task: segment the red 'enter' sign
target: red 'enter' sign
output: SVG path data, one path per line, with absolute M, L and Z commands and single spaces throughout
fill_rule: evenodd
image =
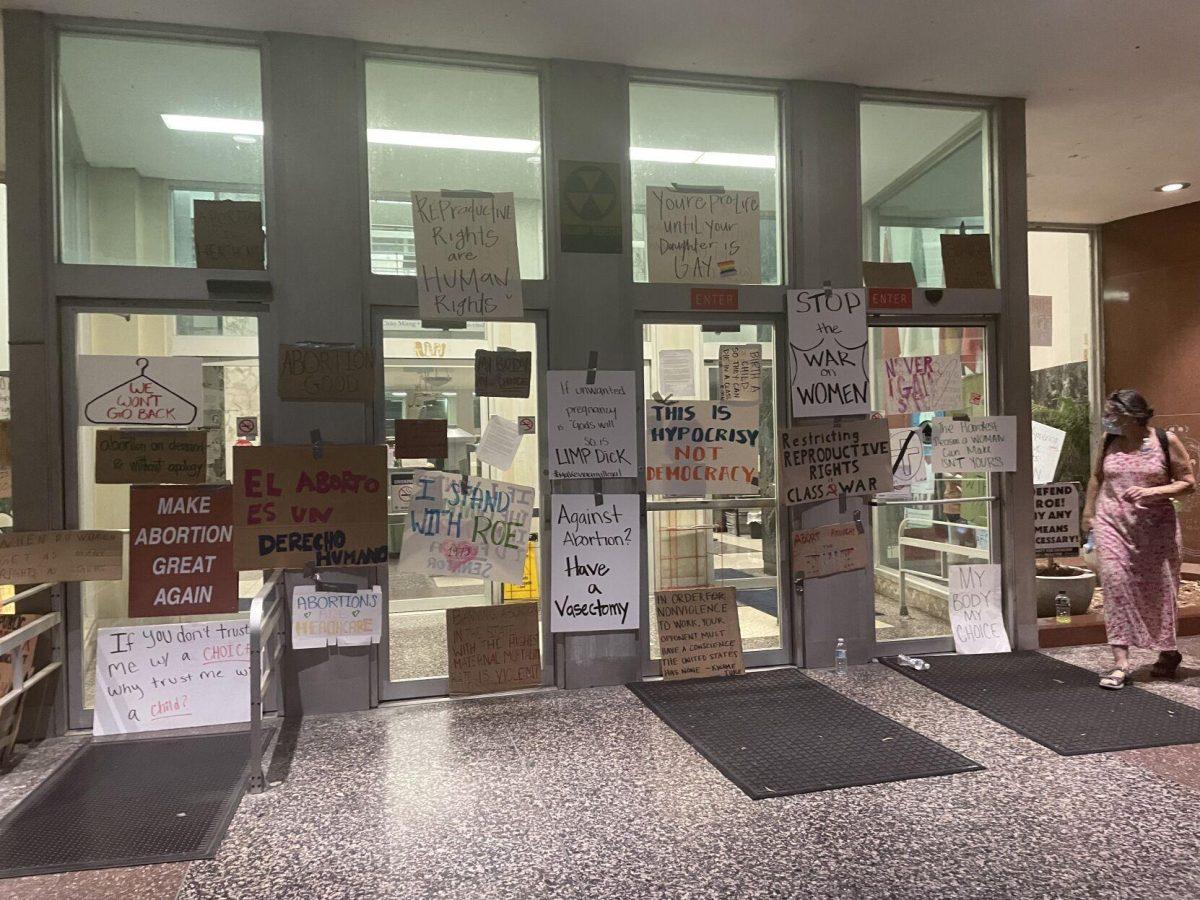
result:
M 738 289 L 728 288 L 692 288 L 691 293 L 691 308 L 695 310 L 704 310 L 735 311 L 739 309 Z
M 887 309 L 912 309 L 912 290 L 908 288 L 887 288 L 878 287 L 869 289 L 868 308 L 872 310 Z

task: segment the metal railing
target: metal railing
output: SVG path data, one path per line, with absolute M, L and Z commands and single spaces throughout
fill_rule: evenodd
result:
M 271 698 L 270 711 L 275 712 L 283 705 L 282 656 L 287 643 L 286 626 L 286 591 L 283 584 L 283 570 L 275 569 L 251 601 L 250 616 L 250 755 L 248 789 L 250 793 L 261 793 L 266 786 L 263 764 L 263 742 L 262 721 L 264 709 L 264 698 Z
M 62 669 L 62 661 L 54 659 L 32 672 L 26 671 L 24 644 L 54 629 L 59 629 L 56 646 L 63 647 L 62 618 L 58 612 L 48 612 L 40 615 L 32 621 L 0 638 L 0 657 L 7 656 L 11 659 L 12 675 L 12 685 L 9 691 L 0 698 L 0 761 L 6 760 L 17 739 L 21 723 L 22 701 L 30 690 Z M 42 583 L 18 593 L 3 603 L 15 603 L 56 587 L 56 583 Z

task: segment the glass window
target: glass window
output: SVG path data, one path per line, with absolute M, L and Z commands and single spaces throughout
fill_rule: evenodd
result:
M 986 115 L 982 110 L 947 107 L 926 107 L 900 103 L 866 102 L 860 106 L 861 155 L 861 184 L 864 258 L 873 261 L 912 263 L 919 286 L 944 286 L 940 242 L 942 233 L 991 231 L 989 164 Z
M 648 186 L 692 185 L 719 186 L 728 190 L 755 191 L 759 194 L 762 284 L 780 284 L 781 234 L 780 224 L 780 142 L 778 98 L 776 92 L 732 89 L 719 89 L 648 83 L 630 84 L 630 150 L 632 197 L 634 281 L 648 281 L 645 235 L 646 191 Z
M 534 73 L 386 60 L 369 60 L 366 65 L 367 132 L 370 198 L 371 271 L 379 274 L 416 275 L 410 192 L 416 190 L 476 190 L 514 193 L 520 269 L 524 281 L 544 278 L 543 176 L 540 121 L 539 80 Z
M 62 260 L 71 263 L 194 267 L 188 192 L 202 198 L 258 199 L 262 196 L 263 166 L 260 55 L 256 48 L 104 36 L 65 34 L 59 46 L 60 107 L 59 161 Z

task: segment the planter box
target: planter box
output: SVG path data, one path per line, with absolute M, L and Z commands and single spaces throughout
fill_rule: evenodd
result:
M 1097 581 L 1095 573 L 1089 570 L 1063 566 L 1061 575 L 1051 575 L 1037 574 L 1036 579 L 1037 614 L 1039 618 L 1056 616 L 1055 597 L 1060 590 L 1066 593 L 1070 601 L 1071 616 L 1078 616 L 1087 613 L 1091 603 Z

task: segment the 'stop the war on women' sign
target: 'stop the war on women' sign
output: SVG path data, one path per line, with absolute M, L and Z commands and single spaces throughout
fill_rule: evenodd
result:
M 791 382 L 792 414 L 795 418 L 856 415 L 871 411 L 869 399 L 869 378 L 866 362 L 867 341 L 866 298 L 864 289 L 834 289 L 818 288 L 787 292 L 788 325 L 792 362 Z

